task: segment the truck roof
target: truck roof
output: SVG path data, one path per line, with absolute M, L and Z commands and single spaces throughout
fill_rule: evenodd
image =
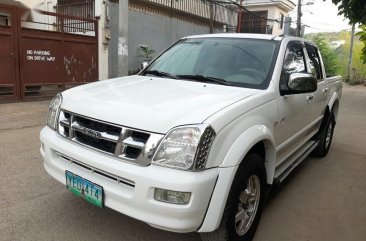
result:
M 214 33 L 216 34 L 211 34 L 195 35 L 184 37 L 187 38 L 214 38 L 241 38 L 254 39 L 273 40 L 281 40 L 283 37 L 267 34 L 261 34 L 243 33 Z
M 254 39 L 273 40 L 280 41 L 284 39 L 295 40 L 303 41 L 311 44 L 315 44 L 311 41 L 303 38 L 291 36 L 279 36 L 267 34 L 263 34 L 243 33 L 214 33 L 216 34 L 211 34 L 195 35 L 184 37 L 185 38 L 191 38 L 189 39 L 198 38 L 237 38 Z

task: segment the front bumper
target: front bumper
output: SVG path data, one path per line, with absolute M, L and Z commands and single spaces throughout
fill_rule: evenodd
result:
M 188 232 L 197 231 L 203 223 L 205 216 L 219 173 L 219 168 L 215 168 L 199 172 L 191 172 L 171 169 L 152 165 L 145 167 L 134 165 L 130 163 L 126 163 L 90 149 L 71 142 L 60 136 L 54 131 L 47 127 L 41 131 L 40 138 L 42 143 L 41 152 L 44 162 L 44 166 L 47 172 L 53 177 L 65 185 L 65 170 L 68 170 L 103 187 L 105 196 L 104 202 L 105 206 L 161 229 L 177 232 Z M 178 205 L 160 202 L 154 200 L 154 188 L 160 188 L 170 190 L 192 193 L 189 204 L 185 205 Z M 92 167 L 103 172 L 126 181 L 127 182 L 119 182 L 108 177 L 91 171 L 85 167 Z M 66 157 L 83 165 L 78 165 L 64 158 Z

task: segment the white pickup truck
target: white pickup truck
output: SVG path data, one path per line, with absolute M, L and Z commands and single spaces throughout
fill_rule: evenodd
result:
M 214 34 L 183 38 L 166 50 L 137 75 L 97 82 L 74 88 L 57 95 L 50 104 L 46 125 L 40 133 L 41 151 L 46 171 L 76 195 L 100 207 L 108 207 L 161 229 L 177 232 L 199 232 L 204 240 L 251 240 L 258 225 L 267 191 L 271 185 L 284 179 L 290 171 L 311 153 L 318 156 L 325 156 L 330 147 L 342 92 L 341 77 L 327 77 L 319 51 L 313 43 L 300 38 L 253 34 Z

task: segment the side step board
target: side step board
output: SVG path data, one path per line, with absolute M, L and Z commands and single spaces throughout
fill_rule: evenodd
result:
M 274 180 L 277 182 L 281 182 L 298 166 L 318 145 L 318 141 L 310 140 L 306 145 L 293 155 L 285 162 L 291 164 L 287 167 L 283 167 L 285 170 L 281 172 L 281 174 Z M 279 168 L 281 168 L 282 167 L 280 165 Z

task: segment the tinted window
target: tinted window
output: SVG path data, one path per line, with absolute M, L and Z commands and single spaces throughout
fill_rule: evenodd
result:
M 202 75 L 221 79 L 227 81 L 230 85 L 254 88 L 263 88 L 269 81 L 269 77 L 277 51 L 278 41 L 267 40 L 230 38 L 193 38 L 182 40 L 168 50 L 152 63 L 146 71 L 158 71 L 171 74 L 175 76 Z M 184 76 L 180 78 L 184 81 Z
M 290 43 L 286 51 L 286 55 L 284 65 L 284 69 L 286 73 L 286 74 L 297 73 L 305 73 L 306 71 L 305 58 L 302 45 L 301 43 Z
M 287 82 L 291 73 L 306 73 L 306 64 L 302 44 L 298 42 L 290 42 L 288 46 L 285 55 L 282 74 L 281 75 L 281 83 L 287 83 Z
M 287 83 L 289 79 L 290 74 L 295 73 L 306 73 L 306 63 L 303 49 L 303 45 L 299 42 L 290 42 L 288 46 L 286 51 L 285 56 L 282 73 L 281 74 L 281 82 L 280 80 L 281 89 L 287 89 Z
M 318 80 L 321 79 L 322 79 L 322 74 L 320 58 L 318 53 L 318 49 L 314 46 L 307 44 L 306 45 L 306 49 L 309 56 L 311 71 L 314 75 L 316 75 Z

